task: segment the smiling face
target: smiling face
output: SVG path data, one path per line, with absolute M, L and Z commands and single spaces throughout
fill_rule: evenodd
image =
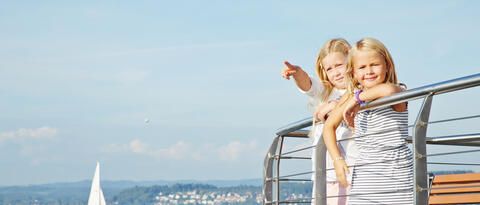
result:
M 354 77 L 357 81 L 364 88 L 362 89 L 367 89 L 379 84 L 384 83 L 386 79 L 387 73 L 387 67 L 386 62 L 384 57 L 378 53 L 372 50 L 366 50 L 362 51 L 358 51 L 353 58 L 353 73 Z
M 343 53 L 339 52 L 333 52 L 325 56 L 325 57 L 322 61 L 323 68 L 327 76 L 328 80 L 335 88 L 340 89 L 344 89 L 346 88 L 344 75 L 346 70 L 346 62 L 347 58 Z

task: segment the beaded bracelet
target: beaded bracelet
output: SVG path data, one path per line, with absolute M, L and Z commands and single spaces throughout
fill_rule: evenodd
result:
M 359 96 L 363 91 L 364 90 L 356 90 L 354 94 L 355 96 L 356 102 L 361 106 L 365 105 L 366 103 L 366 102 L 361 100 Z

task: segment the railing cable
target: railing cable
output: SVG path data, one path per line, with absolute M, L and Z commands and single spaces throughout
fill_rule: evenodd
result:
M 480 166 L 480 163 L 456 163 L 440 162 L 427 162 L 427 164 L 445 165 L 456 165 L 471 166 Z
M 460 154 L 469 153 L 476 152 L 480 152 L 480 149 L 476 149 L 474 150 L 459 151 L 453 152 L 448 152 L 442 153 L 430 154 L 426 156 L 428 157 L 442 156 L 447 155 Z
M 294 150 L 280 154 L 283 155 L 281 156 L 286 155 L 302 151 L 314 148 L 315 146 L 316 145 L 312 145 L 310 146 L 305 147 L 295 150 Z

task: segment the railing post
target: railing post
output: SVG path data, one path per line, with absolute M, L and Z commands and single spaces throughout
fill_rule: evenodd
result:
M 278 145 L 279 137 L 277 136 L 273 141 L 265 157 L 264 162 L 264 167 L 263 178 L 264 180 L 262 193 L 263 195 L 263 204 L 265 205 L 270 204 L 272 203 L 273 195 L 272 189 L 273 175 L 273 164 Z
M 414 204 L 419 205 L 427 205 L 429 196 L 428 193 L 428 180 L 427 165 L 426 142 L 426 136 L 429 118 L 431 107 L 433 95 L 432 93 L 425 98 L 414 125 L 413 135 L 412 140 L 413 144 L 414 164 Z
M 316 161 L 311 160 L 314 165 L 315 170 L 314 171 L 313 190 L 311 191 L 315 194 L 313 194 L 313 202 L 315 202 L 311 204 L 318 205 L 326 205 L 326 196 L 327 198 L 326 191 L 326 148 L 322 135 L 318 141 L 315 146 L 314 151 Z M 311 128 L 315 130 L 315 127 Z
M 280 164 L 282 152 L 284 139 L 284 136 L 279 136 L 279 146 L 277 154 L 278 157 L 276 165 L 276 195 L 275 197 L 276 203 L 274 204 L 279 205 L 280 203 L 280 168 Z

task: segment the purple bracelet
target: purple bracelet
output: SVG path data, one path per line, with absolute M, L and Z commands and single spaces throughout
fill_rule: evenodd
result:
M 356 102 L 361 106 L 365 105 L 366 103 L 366 102 L 361 100 L 359 96 L 363 91 L 364 90 L 356 90 L 354 94 L 355 96 Z

